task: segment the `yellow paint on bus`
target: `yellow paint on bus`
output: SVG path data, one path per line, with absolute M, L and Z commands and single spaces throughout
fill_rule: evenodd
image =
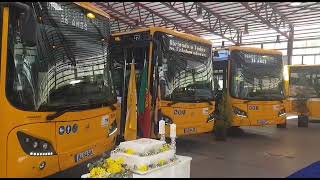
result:
M 11 13 L 18 11 L 14 5 L 11 6 L 1 5 L 2 30 L 0 78 L 0 127 L 1 125 L 0 138 L 2 144 L 0 148 L 0 177 L 45 177 L 59 172 L 68 169 L 102 154 L 114 147 L 117 134 L 115 123 L 119 126 L 120 122 L 117 117 L 118 113 L 112 106 L 119 110 L 121 104 L 115 103 L 102 107 L 89 108 L 67 112 L 58 117 L 53 120 L 47 120 L 48 115 L 53 115 L 55 111 L 45 111 L 28 110 L 19 108 L 9 99 L 7 90 L 9 81 L 14 78 L 8 72 L 10 61 L 13 61 L 12 55 L 9 55 L 10 49 L 9 43 L 12 38 L 9 32 L 9 25 L 12 20 L 18 20 Z M 109 16 L 97 8 L 85 3 L 76 3 L 81 6 L 74 5 L 79 8 L 99 14 L 106 19 L 107 24 Z M 55 8 L 59 9 L 60 5 L 55 4 Z M 74 32 L 70 31 L 69 35 Z
M 214 121 L 209 120 L 208 122 L 209 115 L 213 114 L 215 109 L 215 102 L 213 99 L 208 102 L 183 102 L 179 101 L 175 102 L 171 100 L 165 100 L 160 94 L 157 99 L 155 107 L 157 107 L 153 111 L 156 117 L 152 119 L 153 123 L 153 127 L 152 131 L 157 131 L 155 125 L 158 124 L 159 118 L 165 117 L 171 119 L 173 124 L 174 122 L 177 126 L 177 136 L 181 136 L 200 133 L 209 132 L 213 130 Z M 202 38 L 189 34 L 184 33 L 169 29 L 160 27 L 150 27 L 148 28 L 143 28 L 127 32 L 117 33 L 113 34 L 114 41 L 118 42 L 126 36 L 134 35 L 145 33 L 149 34 L 153 39 L 157 40 L 155 37 L 157 33 L 163 33 L 169 35 L 173 37 L 188 41 L 192 43 L 199 43 L 209 47 L 210 54 L 208 58 L 211 59 L 212 44 L 211 41 L 206 40 Z M 155 50 L 154 48 L 155 44 L 150 42 L 149 51 L 149 72 L 148 81 L 149 85 L 153 77 L 151 69 L 155 68 L 154 67 L 154 56 Z M 169 136 L 169 122 L 166 126 L 166 136 Z M 158 117 L 157 112 L 161 112 L 162 115 Z M 157 92 L 160 93 L 160 89 L 156 88 Z M 153 134 L 153 138 L 157 135 Z M 207 68 L 210 69 L 211 67 Z

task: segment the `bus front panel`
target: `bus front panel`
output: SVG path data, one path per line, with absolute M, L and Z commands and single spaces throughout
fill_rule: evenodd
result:
M 161 55 L 159 59 L 159 72 L 160 98 L 158 120 L 165 120 L 167 124 L 175 123 L 177 126 L 177 135 L 184 135 L 208 132 L 213 130 L 214 122 L 213 116 L 215 104 L 214 104 L 212 75 L 211 44 L 206 44 L 196 38 L 183 34 L 168 32 L 164 30 L 159 30 L 154 33 L 153 37 L 161 43 Z M 167 126 L 167 132 L 169 132 L 169 126 Z
M 3 144 L 0 150 L 1 154 L 1 177 L 44 177 L 84 162 L 109 150 L 114 146 L 116 137 L 118 133 L 119 121 L 116 117 L 116 112 L 119 107 L 112 82 L 107 39 L 110 33 L 109 20 L 96 14 L 95 19 L 88 19 L 83 8 L 71 2 L 41 2 L 30 5 L 32 14 L 29 19 L 34 23 L 34 31 L 30 31 L 31 27 L 26 28 L 20 27 L 25 24 L 24 12 L 10 5 L 9 18 L 9 26 L 6 27 L 9 33 L 5 35 L 7 46 L 2 46 L 0 99 L 1 111 L 1 136 Z M 31 35 L 36 35 L 36 39 L 32 39 Z
M 320 108 L 320 66 L 316 65 L 309 66 L 305 66 L 301 65 L 302 66 L 289 66 L 289 100 L 292 113 L 298 114 L 297 103 L 300 98 L 307 98 L 307 104 L 306 104 L 308 111 L 308 115 L 311 120 L 320 120 L 320 111 L 317 110 Z

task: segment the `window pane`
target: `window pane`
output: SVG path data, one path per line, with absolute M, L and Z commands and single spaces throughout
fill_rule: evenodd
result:
M 320 64 L 320 56 L 318 55 L 317 54 L 315 64 Z
M 293 45 L 294 48 L 299 47 L 305 47 L 307 43 L 306 41 L 295 41 L 294 40 Z
M 302 64 L 302 56 L 292 56 L 292 64 Z
M 303 59 L 303 64 L 309 64 L 307 65 L 311 64 L 314 64 L 314 56 L 304 56 Z

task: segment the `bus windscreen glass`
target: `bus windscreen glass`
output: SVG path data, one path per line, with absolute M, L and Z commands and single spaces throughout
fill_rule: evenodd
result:
M 237 50 L 233 50 L 231 53 L 231 95 L 236 98 L 248 100 L 280 100 L 284 99 L 284 89 L 282 57 L 281 55 L 262 54 Z

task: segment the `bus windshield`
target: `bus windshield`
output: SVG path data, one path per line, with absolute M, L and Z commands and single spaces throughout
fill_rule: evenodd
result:
M 298 97 L 302 95 L 309 98 L 319 98 L 320 96 L 320 67 L 318 66 L 307 66 L 305 67 L 291 67 L 290 70 L 290 80 L 289 78 L 290 86 L 290 96 L 293 97 Z
M 255 53 L 237 50 L 233 50 L 231 53 L 231 95 L 236 98 L 248 100 L 284 100 L 284 90 L 283 74 L 282 55 L 275 55 Z
M 157 36 L 160 40 L 162 51 L 162 57 L 159 61 L 160 64 L 159 69 L 159 74 L 161 98 L 164 100 L 172 101 L 193 102 L 204 102 L 213 100 L 212 74 L 211 47 L 209 44 L 204 44 L 176 37 L 163 33 L 159 33 Z
M 95 14 L 95 17 L 86 17 L 88 11 L 74 3 L 70 2 L 39 2 L 35 3 L 30 3 L 33 11 L 34 16 L 37 20 L 36 27 L 36 44 L 32 46 L 28 45 L 21 41 L 19 24 L 18 19 L 19 14 L 14 12 L 10 12 L 10 20 L 8 56 L 7 96 L 10 102 L 19 109 L 34 111 L 45 111 L 74 106 L 82 106 L 94 105 L 99 106 L 116 102 L 116 98 L 111 80 L 108 46 L 108 38 L 110 34 L 110 27 L 108 18 Z

